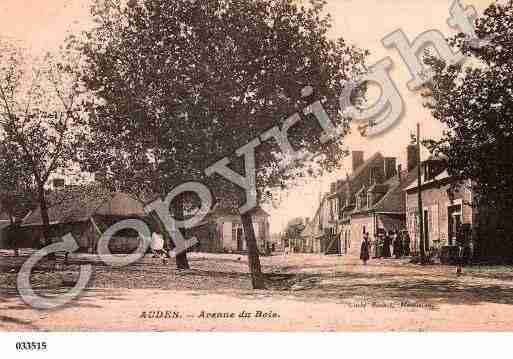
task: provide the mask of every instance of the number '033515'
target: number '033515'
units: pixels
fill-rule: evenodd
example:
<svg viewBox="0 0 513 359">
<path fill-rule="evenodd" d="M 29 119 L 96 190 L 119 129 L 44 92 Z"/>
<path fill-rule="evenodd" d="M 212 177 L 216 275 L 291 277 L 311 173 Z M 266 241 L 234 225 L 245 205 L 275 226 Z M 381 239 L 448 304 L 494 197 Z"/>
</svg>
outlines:
<svg viewBox="0 0 513 359">
<path fill-rule="evenodd" d="M 16 350 L 21 351 L 43 351 L 47 350 L 47 343 L 45 342 L 17 342 L 16 345 Z"/>
</svg>

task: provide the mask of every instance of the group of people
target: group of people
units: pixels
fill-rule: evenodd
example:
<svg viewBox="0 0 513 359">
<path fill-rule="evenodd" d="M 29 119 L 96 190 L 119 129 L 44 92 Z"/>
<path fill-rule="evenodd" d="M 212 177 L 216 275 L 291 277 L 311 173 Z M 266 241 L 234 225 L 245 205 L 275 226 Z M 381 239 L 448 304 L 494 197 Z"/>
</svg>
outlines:
<svg viewBox="0 0 513 359">
<path fill-rule="evenodd" d="M 399 258 L 410 255 L 410 239 L 407 231 L 403 231 L 391 230 L 388 232 L 381 230 L 377 234 L 373 242 L 369 237 L 369 233 L 364 233 L 364 237 L 361 245 L 360 258 L 365 265 L 370 258 L 372 248 L 374 252 L 373 258 L 390 258 L 393 256 Z"/>
</svg>

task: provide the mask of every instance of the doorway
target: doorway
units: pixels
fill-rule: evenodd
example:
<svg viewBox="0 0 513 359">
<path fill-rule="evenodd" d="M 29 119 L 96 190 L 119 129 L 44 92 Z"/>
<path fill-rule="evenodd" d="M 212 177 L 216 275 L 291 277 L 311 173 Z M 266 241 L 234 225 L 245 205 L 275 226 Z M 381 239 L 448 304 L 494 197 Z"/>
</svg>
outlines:
<svg viewBox="0 0 513 359">
<path fill-rule="evenodd" d="M 448 207 L 448 239 L 449 245 L 457 245 L 457 236 L 460 231 L 461 227 L 461 219 L 462 215 L 461 210 L 461 205 L 454 205 Z"/>
<path fill-rule="evenodd" d="M 244 250 L 244 246 L 243 229 L 240 227 L 239 226 L 236 230 L 237 249 L 237 251 L 241 252 L 242 251 Z"/>
</svg>

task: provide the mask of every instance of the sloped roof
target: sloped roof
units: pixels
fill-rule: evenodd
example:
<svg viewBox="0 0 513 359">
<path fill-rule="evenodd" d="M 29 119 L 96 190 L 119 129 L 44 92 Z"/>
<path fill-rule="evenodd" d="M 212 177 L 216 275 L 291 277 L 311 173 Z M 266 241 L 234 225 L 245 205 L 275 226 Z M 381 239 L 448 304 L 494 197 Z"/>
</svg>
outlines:
<svg viewBox="0 0 513 359">
<path fill-rule="evenodd" d="M 379 152 L 374 153 L 374 154 L 358 167 L 356 169 L 349 177 L 347 181 L 345 183 L 353 184 L 352 183 L 352 182 L 358 179 L 362 174 L 376 159 L 381 158 L 379 157 L 384 158 L 382 154 Z M 354 200 L 354 196 L 363 188 L 351 188 L 351 185 L 350 188 L 350 205 Z"/>
<path fill-rule="evenodd" d="M 308 222 L 303 230 L 300 235 L 302 237 L 308 237 L 312 235 L 313 233 L 313 229 L 312 222 Z"/>
<path fill-rule="evenodd" d="M 112 226 L 122 220 L 135 219 L 143 221 L 149 228 L 152 232 L 156 232 L 160 233 L 161 231 L 156 221 L 152 217 L 148 216 L 122 216 L 100 215 L 96 214 L 92 216 L 95 223 L 99 230 L 103 233 L 109 229 Z M 129 230 L 124 232 L 132 233 L 135 231 Z M 122 233 L 121 231 L 117 234 Z"/>
<path fill-rule="evenodd" d="M 421 187 L 423 187 L 426 185 L 434 183 L 443 180 L 451 178 L 447 170 L 445 170 L 433 178 L 429 180 L 425 181 L 425 174 L 421 174 Z M 418 182 L 414 182 L 405 188 L 406 191 L 411 190 L 419 188 L 418 187 Z"/>
<path fill-rule="evenodd" d="M 406 173 L 403 181 L 399 181 L 399 177 L 397 175 L 392 177 L 379 186 L 387 187 L 388 189 L 384 195 L 373 205 L 369 207 L 361 208 L 352 212 L 353 214 L 373 212 L 400 213 L 405 212 L 405 199 L 403 191 L 408 186 L 417 179 L 417 166 L 414 169 Z"/>
<path fill-rule="evenodd" d="M 354 180 L 359 177 L 364 170 L 375 160 L 380 157 L 384 157 L 383 156 L 380 152 L 376 152 L 376 153 L 366 160 L 359 166 L 355 169 L 355 170 L 349 177 L 349 182 L 353 181 Z"/>
<path fill-rule="evenodd" d="M 373 184 L 367 191 L 367 192 L 380 193 L 386 193 L 389 189 L 388 185 L 386 184 Z"/>
<path fill-rule="evenodd" d="M 219 207 L 218 208 L 214 208 L 209 214 L 209 216 L 215 217 L 219 217 L 231 215 L 240 215 L 239 209 L 234 207 L 233 208 Z M 270 217 L 270 215 L 263 209 L 259 206 L 253 211 L 253 216 L 262 217 Z"/>
<path fill-rule="evenodd" d="M 391 186 L 389 191 L 374 205 L 372 209 L 379 212 L 405 212 L 406 208 L 405 198 L 403 192 L 405 188 L 417 179 L 417 166 L 409 172 L 407 172 L 405 178 L 400 182 L 398 176 L 394 176 L 391 180 Z"/>
<path fill-rule="evenodd" d="M 145 216 L 143 205 L 140 201 L 125 193 L 117 192 L 113 193 L 98 185 L 86 185 L 73 187 L 51 193 L 48 197 L 48 212 L 51 224 L 62 223 L 71 223 L 80 222 L 88 220 L 94 215 L 131 216 Z M 23 226 L 38 225 L 42 225 L 40 206 L 23 221 Z"/>
</svg>

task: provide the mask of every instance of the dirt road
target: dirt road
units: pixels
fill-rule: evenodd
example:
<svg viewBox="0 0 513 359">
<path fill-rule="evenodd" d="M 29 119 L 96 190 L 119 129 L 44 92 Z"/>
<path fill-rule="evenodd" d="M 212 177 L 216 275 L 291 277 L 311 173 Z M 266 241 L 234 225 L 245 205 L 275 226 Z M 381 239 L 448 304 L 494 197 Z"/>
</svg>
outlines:
<svg viewBox="0 0 513 359">
<path fill-rule="evenodd" d="M 265 271 L 269 274 L 270 291 L 254 291 L 250 289 L 245 258 L 234 255 L 210 255 L 192 254 L 190 272 L 175 272 L 172 266 L 164 266 L 150 258 L 137 265 L 120 270 L 98 266 L 90 288 L 79 298 L 64 308 L 52 311 L 37 311 L 26 306 L 18 297 L 15 289 L 8 286 L 0 291 L 0 330 L 46 330 L 69 331 L 77 330 L 208 331 L 376 331 L 390 330 L 413 331 L 468 331 L 513 330 L 513 275 L 510 267 L 488 268 L 467 268 L 463 277 L 456 277 L 454 268 L 438 266 L 419 267 L 400 260 L 375 260 L 365 267 L 354 257 L 307 255 L 274 256 L 262 259 Z M 10 283 L 2 273 L 4 283 Z"/>
</svg>

